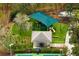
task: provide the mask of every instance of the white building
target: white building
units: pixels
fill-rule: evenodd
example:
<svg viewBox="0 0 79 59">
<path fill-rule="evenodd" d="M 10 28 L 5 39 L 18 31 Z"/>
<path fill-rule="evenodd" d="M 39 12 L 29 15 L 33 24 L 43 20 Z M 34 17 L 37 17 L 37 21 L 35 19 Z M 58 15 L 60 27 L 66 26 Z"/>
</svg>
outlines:
<svg viewBox="0 0 79 59">
<path fill-rule="evenodd" d="M 33 31 L 32 34 L 32 38 L 31 42 L 33 43 L 33 48 L 42 47 L 46 47 L 50 46 L 50 44 L 52 41 L 52 32 L 50 31 Z"/>
</svg>

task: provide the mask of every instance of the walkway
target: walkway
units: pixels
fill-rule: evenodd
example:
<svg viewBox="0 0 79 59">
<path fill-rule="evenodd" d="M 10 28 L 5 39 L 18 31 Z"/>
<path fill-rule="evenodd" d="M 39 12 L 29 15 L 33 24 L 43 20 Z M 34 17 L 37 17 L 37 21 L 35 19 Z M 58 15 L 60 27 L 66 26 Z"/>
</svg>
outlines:
<svg viewBox="0 0 79 59">
<path fill-rule="evenodd" d="M 65 42 L 65 44 L 67 47 L 68 48 L 67 55 L 70 56 L 72 55 L 72 47 L 74 47 L 74 45 L 70 44 L 69 41 L 71 37 L 72 36 L 72 31 L 68 31 L 67 32 Z M 71 34 L 69 34 L 70 32 L 71 32 Z"/>
<path fill-rule="evenodd" d="M 57 47 L 61 48 L 65 47 L 65 44 L 63 43 L 54 43 L 49 45 L 52 47 Z"/>
</svg>

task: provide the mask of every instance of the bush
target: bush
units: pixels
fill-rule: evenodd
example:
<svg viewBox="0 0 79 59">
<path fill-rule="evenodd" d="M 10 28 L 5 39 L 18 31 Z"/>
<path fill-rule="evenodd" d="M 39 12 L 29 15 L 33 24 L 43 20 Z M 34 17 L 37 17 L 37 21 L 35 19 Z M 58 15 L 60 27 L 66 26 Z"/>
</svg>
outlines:
<svg viewBox="0 0 79 59">
<path fill-rule="evenodd" d="M 72 43 L 76 44 L 77 43 L 78 45 L 79 41 L 79 28 L 77 27 L 73 29 L 73 34 L 70 40 L 70 43 Z"/>
<path fill-rule="evenodd" d="M 17 45 L 12 46 L 12 50 L 15 51 L 25 51 L 26 49 L 26 45 L 20 44 L 19 45 L 15 44 Z"/>
<path fill-rule="evenodd" d="M 56 48 L 51 48 L 53 49 L 49 48 L 41 48 L 41 51 L 38 53 L 60 53 L 60 50 Z M 36 53 L 35 49 L 34 51 L 33 49 L 32 53 Z"/>
<path fill-rule="evenodd" d="M 67 51 L 67 47 L 63 48 L 63 54 L 66 55 Z"/>
<path fill-rule="evenodd" d="M 73 43 L 77 43 L 78 42 L 77 39 L 77 35 L 73 34 L 70 40 L 71 45 Z"/>
<path fill-rule="evenodd" d="M 73 50 L 72 53 L 73 55 L 78 56 L 79 56 L 79 45 L 77 43 L 74 48 L 71 50 Z"/>
</svg>

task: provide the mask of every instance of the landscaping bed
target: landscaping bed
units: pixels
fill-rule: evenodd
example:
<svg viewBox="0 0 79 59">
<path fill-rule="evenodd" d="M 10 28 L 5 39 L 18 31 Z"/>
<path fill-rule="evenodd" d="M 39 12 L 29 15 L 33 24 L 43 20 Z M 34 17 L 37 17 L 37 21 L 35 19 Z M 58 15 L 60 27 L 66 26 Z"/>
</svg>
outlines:
<svg viewBox="0 0 79 59">
<path fill-rule="evenodd" d="M 62 54 L 66 55 L 67 49 L 65 48 L 64 47 L 62 51 L 59 50 L 62 48 L 57 49 L 59 48 L 42 48 L 39 53 L 40 54 L 46 54 L 44 53 L 51 54 Z M 36 52 L 38 55 L 38 51 L 37 53 L 35 49 L 31 48 L 27 48 L 26 50 L 22 51 L 12 51 L 16 54 L 21 54 L 28 53 L 32 53 L 36 54 Z"/>
</svg>

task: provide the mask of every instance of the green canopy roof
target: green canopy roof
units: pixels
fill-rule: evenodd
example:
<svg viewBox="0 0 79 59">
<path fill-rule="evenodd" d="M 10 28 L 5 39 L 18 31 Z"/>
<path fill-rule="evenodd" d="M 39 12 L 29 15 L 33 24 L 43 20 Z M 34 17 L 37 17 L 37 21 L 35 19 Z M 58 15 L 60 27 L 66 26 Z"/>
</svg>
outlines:
<svg viewBox="0 0 79 59">
<path fill-rule="evenodd" d="M 36 12 L 30 15 L 31 19 L 32 17 L 33 19 L 38 21 L 45 25 L 47 27 L 48 27 L 57 22 L 59 22 L 59 20 L 48 15 L 42 12 L 38 11 L 39 12 Z"/>
</svg>

